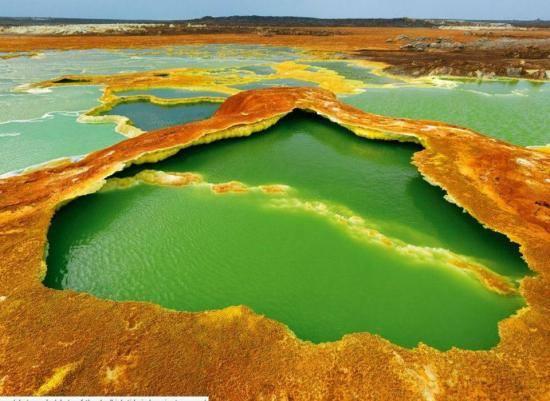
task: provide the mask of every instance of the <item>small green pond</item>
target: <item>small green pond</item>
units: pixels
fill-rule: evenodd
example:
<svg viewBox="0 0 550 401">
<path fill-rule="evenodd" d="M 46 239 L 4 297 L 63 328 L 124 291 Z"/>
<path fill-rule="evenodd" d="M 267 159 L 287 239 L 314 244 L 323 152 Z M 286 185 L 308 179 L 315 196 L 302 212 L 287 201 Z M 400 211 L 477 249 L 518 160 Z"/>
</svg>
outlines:
<svg viewBox="0 0 550 401">
<path fill-rule="evenodd" d="M 208 118 L 219 108 L 220 104 L 206 102 L 186 104 L 171 106 L 158 105 L 145 101 L 120 103 L 105 113 L 105 115 L 120 115 L 128 117 L 131 121 L 133 125 L 145 131 L 148 131 L 204 119 Z"/>
</svg>

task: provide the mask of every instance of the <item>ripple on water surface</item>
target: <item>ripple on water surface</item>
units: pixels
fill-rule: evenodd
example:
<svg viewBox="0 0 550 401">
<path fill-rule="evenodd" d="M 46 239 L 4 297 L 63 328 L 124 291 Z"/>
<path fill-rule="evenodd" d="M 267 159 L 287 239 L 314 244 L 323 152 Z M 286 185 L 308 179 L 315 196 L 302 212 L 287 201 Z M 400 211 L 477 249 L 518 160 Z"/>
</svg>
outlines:
<svg viewBox="0 0 550 401">
<path fill-rule="evenodd" d="M 152 301 L 173 309 L 195 311 L 242 304 L 288 325 L 301 338 L 318 342 L 336 340 L 344 334 L 363 331 L 373 332 L 404 346 L 414 346 L 420 341 L 444 350 L 454 346 L 482 350 L 498 343 L 497 323 L 524 304 L 518 296 L 502 296 L 490 291 L 465 273 L 433 261 L 408 257 L 378 245 L 358 241 L 338 225 L 317 214 L 269 206 L 266 195 L 256 193 L 215 195 L 205 186 L 179 188 L 139 185 L 129 189 L 104 192 L 81 198 L 64 207 L 55 217 L 49 235 L 50 246 L 46 284 L 56 288 L 70 288 L 110 299 Z M 416 245 L 444 247 L 473 258 L 509 277 L 520 278 L 527 272 L 516 248 L 501 236 L 483 228 L 456 207 L 445 202 L 440 191 L 423 182 L 409 160 L 416 147 L 395 143 L 383 143 L 357 138 L 330 123 L 295 113 L 273 128 L 246 139 L 231 140 L 190 149 L 153 167 L 168 171 L 193 171 L 202 173 L 209 182 L 224 182 L 237 179 L 251 185 L 279 183 L 291 185 L 301 198 L 323 200 L 349 208 L 385 234 Z M 140 168 L 133 168 L 123 174 L 135 174 Z"/>
</svg>

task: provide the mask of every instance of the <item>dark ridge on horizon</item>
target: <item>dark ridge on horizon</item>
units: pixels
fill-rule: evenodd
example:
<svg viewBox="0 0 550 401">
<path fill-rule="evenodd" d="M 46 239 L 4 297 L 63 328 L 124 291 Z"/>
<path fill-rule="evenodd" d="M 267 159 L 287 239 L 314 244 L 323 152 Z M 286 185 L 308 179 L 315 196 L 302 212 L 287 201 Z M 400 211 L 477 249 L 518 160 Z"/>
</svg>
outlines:
<svg viewBox="0 0 550 401">
<path fill-rule="evenodd" d="M 139 23 L 148 24 L 197 24 L 211 26 L 268 26 L 309 27 L 433 27 L 459 25 L 475 25 L 484 23 L 503 24 L 509 24 L 519 27 L 550 27 L 550 20 L 487 20 L 465 19 L 421 18 L 410 18 L 406 17 L 396 18 L 325 18 L 282 16 L 265 16 L 252 15 L 248 16 L 206 17 L 192 19 L 172 20 L 124 19 L 65 18 L 47 17 L 0 17 L 0 25 L 7 26 L 46 25 L 81 24 Z"/>
</svg>

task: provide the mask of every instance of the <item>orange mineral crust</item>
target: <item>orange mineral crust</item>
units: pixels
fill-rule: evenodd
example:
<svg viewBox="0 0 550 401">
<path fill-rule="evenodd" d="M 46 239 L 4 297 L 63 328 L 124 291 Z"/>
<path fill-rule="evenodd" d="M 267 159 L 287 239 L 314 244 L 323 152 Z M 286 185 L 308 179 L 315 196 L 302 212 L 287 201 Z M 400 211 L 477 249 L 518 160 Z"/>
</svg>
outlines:
<svg viewBox="0 0 550 401">
<path fill-rule="evenodd" d="M 90 154 L 82 160 L 64 162 L 0 180 L 0 394 L 150 395 L 203 394 L 214 400 L 331 400 L 350 399 L 373 400 L 550 400 L 550 154 L 489 138 L 463 128 L 432 121 L 416 121 L 369 114 L 339 102 L 329 91 L 309 88 L 278 88 L 242 92 L 229 98 L 210 119 L 147 133 Z M 47 289 L 41 282 L 46 268 L 44 258 L 48 226 L 55 210 L 70 199 L 99 190 L 107 177 L 134 162 L 153 162 L 191 145 L 236 136 L 245 136 L 265 128 L 296 108 L 311 111 L 350 129 L 355 134 L 369 138 L 419 142 L 425 149 L 414 154 L 413 162 L 427 181 L 444 189 L 450 200 L 466 210 L 483 225 L 504 234 L 518 244 L 534 275 L 523 279 L 520 290 L 528 305 L 499 325 L 501 341 L 492 351 L 451 350 L 442 352 L 421 344 L 415 349 L 402 348 L 378 336 L 367 333 L 345 335 L 340 341 L 316 345 L 299 339 L 281 323 L 256 314 L 244 306 L 194 313 L 170 311 L 150 303 L 108 301 L 72 291 Z M 181 177 L 193 181 L 197 177 Z"/>
<path fill-rule="evenodd" d="M 412 38 L 425 37 L 434 40 L 442 36 L 462 42 L 471 42 L 477 40 L 477 35 L 465 35 L 463 30 L 445 30 L 430 28 L 404 27 L 327 27 L 321 28 L 309 27 L 305 33 L 300 27 L 288 27 L 286 34 L 266 35 L 260 32 L 240 32 L 234 27 L 223 33 L 214 32 L 159 35 L 155 32 L 148 35 L 73 35 L 69 36 L 27 35 L 0 35 L 0 51 L 5 52 L 27 51 L 88 49 L 95 48 L 120 49 L 133 48 L 148 48 L 162 46 L 201 44 L 243 44 L 287 46 L 324 51 L 355 51 L 363 49 L 399 49 L 400 45 L 398 41 L 387 41 L 402 34 Z M 536 29 L 524 30 L 512 29 L 510 30 L 495 30 L 481 31 L 494 38 L 541 39 L 550 38 L 550 29 Z"/>
</svg>

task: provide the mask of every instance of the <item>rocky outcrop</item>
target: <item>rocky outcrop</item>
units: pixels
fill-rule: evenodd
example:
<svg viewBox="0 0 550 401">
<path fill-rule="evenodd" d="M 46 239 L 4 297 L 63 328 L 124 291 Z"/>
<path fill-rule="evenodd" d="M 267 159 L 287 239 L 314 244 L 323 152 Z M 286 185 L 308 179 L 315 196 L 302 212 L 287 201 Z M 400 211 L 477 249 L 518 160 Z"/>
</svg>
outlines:
<svg viewBox="0 0 550 401">
<path fill-rule="evenodd" d="M 365 50 L 358 53 L 362 56 L 375 61 L 380 61 L 390 64 L 389 71 L 395 74 L 399 74 L 415 76 L 432 75 L 447 75 L 482 78 L 500 77 L 523 78 L 542 80 L 549 79 L 550 63 L 550 39 L 495 39 L 483 38 L 470 42 L 462 42 L 444 37 L 440 37 L 435 40 L 424 38 L 418 38 L 411 40 L 407 37 L 400 40 L 405 43 L 400 45 L 398 50 Z"/>
</svg>

